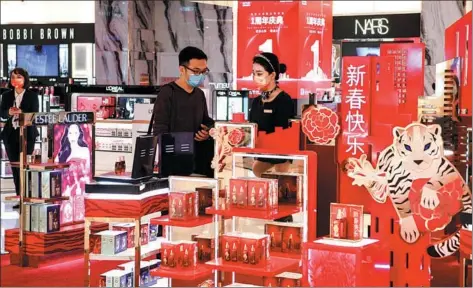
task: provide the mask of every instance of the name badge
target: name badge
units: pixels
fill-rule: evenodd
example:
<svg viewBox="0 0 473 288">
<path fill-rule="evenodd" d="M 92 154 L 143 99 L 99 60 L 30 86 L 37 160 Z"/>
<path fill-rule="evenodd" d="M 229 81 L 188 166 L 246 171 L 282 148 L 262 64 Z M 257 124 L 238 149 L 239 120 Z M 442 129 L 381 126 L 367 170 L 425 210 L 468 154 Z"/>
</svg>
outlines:
<svg viewBox="0 0 473 288">
<path fill-rule="evenodd" d="M 263 112 L 267 114 L 272 114 L 273 112 L 273 110 L 271 109 L 264 109 L 264 111 Z"/>
</svg>

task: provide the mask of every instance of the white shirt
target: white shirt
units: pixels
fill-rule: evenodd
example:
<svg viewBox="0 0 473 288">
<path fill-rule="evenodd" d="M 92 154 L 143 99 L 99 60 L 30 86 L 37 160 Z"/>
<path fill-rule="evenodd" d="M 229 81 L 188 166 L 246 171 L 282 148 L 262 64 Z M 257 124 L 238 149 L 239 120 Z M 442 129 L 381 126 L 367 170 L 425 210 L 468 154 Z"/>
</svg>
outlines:
<svg viewBox="0 0 473 288">
<path fill-rule="evenodd" d="M 25 93 L 26 89 L 24 89 L 23 92 L 22 92 L 18 94 L 15 89 L 15 92 L 14 90 L 15 96 L 14 107 L 19 108 L 21 104 L 23 97 Z M 14 129 L 17 129 L 19 126 L 19 119 L 18 115 L 14 115 L 16 116 L 13 116 L 12 123 Z"/>
</svg>

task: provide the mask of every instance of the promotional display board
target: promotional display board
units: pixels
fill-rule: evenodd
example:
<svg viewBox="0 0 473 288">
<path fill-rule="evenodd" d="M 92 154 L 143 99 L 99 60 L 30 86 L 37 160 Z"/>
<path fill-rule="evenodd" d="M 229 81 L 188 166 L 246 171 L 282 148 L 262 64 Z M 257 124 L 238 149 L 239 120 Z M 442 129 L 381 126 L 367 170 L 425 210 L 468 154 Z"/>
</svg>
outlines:
<svg viewBox="0 0 473 288">
<path fill-rule="evenodd" d="M 238 11 L 237 83 L 238 89 L 254 89 L 255 87 L 252 81 L 252 58 L 260 52 L 272 52 L 278 56 L 280 63 L 286 64 L 287 70 L 279 79 L 280 86 L 293 98 L 308 98 L 308 94 L 319 88 L 330 87 L 332 62 L 332 49 L 331 45 L 332 25 L 332 5 L 330 1 L 284 1 L 274 2 L 270 5 L 263 1 L 247 1 L 239 2 Z"/>
</svg>

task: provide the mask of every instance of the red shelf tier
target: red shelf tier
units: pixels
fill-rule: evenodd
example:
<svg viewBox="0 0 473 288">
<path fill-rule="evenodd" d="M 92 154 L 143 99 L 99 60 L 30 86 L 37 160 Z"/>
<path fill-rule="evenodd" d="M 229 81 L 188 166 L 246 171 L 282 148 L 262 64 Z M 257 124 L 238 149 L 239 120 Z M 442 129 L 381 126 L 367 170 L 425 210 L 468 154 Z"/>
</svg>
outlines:
<svg viewBox="0 0 473 288">
<path fill-rule="evenodd" d="M 171 226 L 178 227 L 191 228 L 200 226 L 212 223 L 212 216 L 207 215 L 201 216 L 195 219 L 182 221 L 184 220 L 177 220 L 169 219 L 168 215 L 160 217 L 151 219 L 151 224 L 156 225 Z"/>
<path fill-rule="evenodd" d="M 149 272 L 151 276 L 155 276 L 174 279 L 191 281 L 203 278 L 209 276 L 212 272 L 212 268 L 202 264 L 200 264 L 194 269 L 169 269 L 160 267 Z"/>
<path fill-rule="evenodd" d="M 205 263 L 214 269 L 225 272 L 235 272 L 241 274 L 248 275 L 252 275 L 262 277 L 272 277 L 276 275 L 290 270 L 295 269 L 299 266 L 299 260 L 295 259 L 286 258 L 280 257 L 274 257 L 272 255 L 270 259 L 265 267 L 256 266 L 237 262 L 228 262 L 224 261 L 220 258 L 212 260 Z"/>
<path fill-rule="evenodd" d="M 259 219 L 269 220 L 273 220 L 292 215 L 300 212 L 301 210 L 299 206 L 293 205 L 279 205 L 278 209 L 272 210 L 254 210 L 241 208 L 219 209 L 215 209 L 214 207 L 210 207 L 206 209 L 206 214 L 211 214 L 220 215 L 226 217 L 233 217 L 231 216 Z"/>
</svg>

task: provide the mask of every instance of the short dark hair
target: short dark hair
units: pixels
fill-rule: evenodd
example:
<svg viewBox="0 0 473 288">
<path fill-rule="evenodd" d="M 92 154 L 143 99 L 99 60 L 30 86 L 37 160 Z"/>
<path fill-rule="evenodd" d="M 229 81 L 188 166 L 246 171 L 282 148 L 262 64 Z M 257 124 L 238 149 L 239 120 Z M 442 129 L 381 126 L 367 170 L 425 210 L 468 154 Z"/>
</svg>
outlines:
<svg viewBox="0 0 473 288">
<path fill-rule="evenodd" d="M 285 73 L 287 69 L 286 65 L 282 63 L 280 63 L 278 58 L 275 54 L 267 52 L 264 52 L 257 55 L 253 58 L 253 63 L 259 64 L 260 65 L 269 73 L 275 72 L 275 80 L 277 81 L 279 78 L 279 74 L 281 73 Z"/>
<path fill-rule="evenodd" d="M 30 88 L 30 78 L 28 73 L 25 69 L 18 67 L 16 68 L 14 68 L 10 73 L 10 78 L 8 84 L 8 88 L 10 89 L 14 89 L 13 85 L 11 83 L 11 77 L 13 73 L 19 75 L 23 76 L 24 80 L 24 89 L 26 89 Z"/>
<path fill-rule="evenodd" d="M 191 60 L 193 59 L 202 60 L 206 60 L 208 59 L 206 54 L 200 49 L 192 46 L 188 46 L 181 50 L 178 57 L 179 59 L 179 66 L 188 65 Z"/>
</svg>

